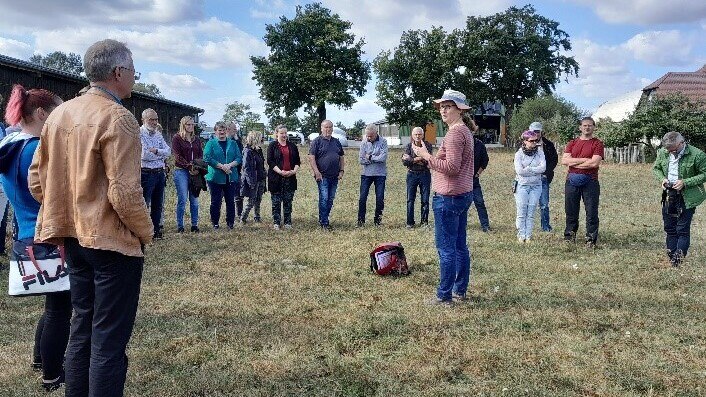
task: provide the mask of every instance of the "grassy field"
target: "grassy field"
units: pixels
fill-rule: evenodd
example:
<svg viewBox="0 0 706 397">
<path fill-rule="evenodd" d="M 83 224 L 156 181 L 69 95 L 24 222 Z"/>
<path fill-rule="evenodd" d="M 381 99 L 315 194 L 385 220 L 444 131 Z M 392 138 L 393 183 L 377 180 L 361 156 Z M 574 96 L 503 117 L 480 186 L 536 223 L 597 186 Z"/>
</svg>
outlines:
<svg viewBox="0 0 706 397">
<path fill-rule="evenodd" d="M 692 225 L 692 247 L 684 267 L 672 270 L 664 257 L 658 186 L 648 165 L 602 165 L 601 172 L 600 237 L 596 251 L 562 243 L 564 169 L 559 168 L 551 193 L 553 234 L 537 232 L 528 246 L 515 241 L 512 153 L 490 152 L 490 167 L 481 178 L 494 232 L 481 234 L 475 210 L 469 213 L 469 242 L 472 254 L 471 302 L 450 308 L 428 307 L 423 302 L 434 295 L 438 277 L 438 258 L 433 242 L 433 229 L 405 230 L 405 173 L 398 151 L 391 151 L 383 227 L 372 227 L 373 192 L 368 199 L 369 227 L 355 229 L 359 180 L 355 151 L 348 151 L 346 176 L 340 185 L 332 216 L 333 234 L 317 229 L 317 192 L 305 165 L 294 205 L 294 231 L 272 231 L 269 193 L 263 200 L 263 224 L 213 232 L 208 221 L 208 195 L 201 196 L 201 234 L 175 234 L 173 183 L 169 181 L 165 239 L 148 246 L 138 318 L 128 353 L 130 360 L 126 396 L 623 396 L 706 396 L 706 305 L 704 273 L 706 258 L 706 220 L 699 210 Z M 0 298 L 0 396 L 40 396 L 35 374 L 29 368 L 34 326 L 42 305 L 40 298 L 4 298 Z M 403 278 L 382 278 L 369 273 L 369 252 L 376 242 L 399 239 L 405 247 L 413 274 Z"/>
</svg>

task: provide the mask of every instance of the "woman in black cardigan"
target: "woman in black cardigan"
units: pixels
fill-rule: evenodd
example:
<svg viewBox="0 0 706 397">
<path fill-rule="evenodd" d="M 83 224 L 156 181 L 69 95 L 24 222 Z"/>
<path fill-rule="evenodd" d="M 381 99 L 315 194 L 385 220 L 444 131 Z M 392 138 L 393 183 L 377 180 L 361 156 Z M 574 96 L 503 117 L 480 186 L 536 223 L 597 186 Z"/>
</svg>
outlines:
<svg viewBox="0 0 706 397">
<path fill-rule="evenodd" d="M 296 174 L 300 167 L 300 159 L 299 152 L 295 144 L 287 140 L 287 128 L 283 125 L 278 125 L 275 131 L 276 140 L 269 144 L 267 152 L 268 174 L 268 184 L 272 200 L 272 212 L 274 227 L 275 231 L 280 229 L 282 208 L 284 213 L 284 229 L 292 229 L 292 222 L 291 218 L 293 197 L 297 187 Z"/>
</svg>

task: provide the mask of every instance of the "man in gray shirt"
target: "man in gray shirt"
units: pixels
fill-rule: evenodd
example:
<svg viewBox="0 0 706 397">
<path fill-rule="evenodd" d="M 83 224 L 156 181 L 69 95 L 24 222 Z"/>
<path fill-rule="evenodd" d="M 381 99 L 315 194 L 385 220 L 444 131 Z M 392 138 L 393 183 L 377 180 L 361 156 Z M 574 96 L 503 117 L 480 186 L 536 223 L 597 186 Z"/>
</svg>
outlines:
<svg viewBox="0 0 706 397">
<path fill-rule="evenodd" d="M 318 186 L 319 196 L 319 221 L 321 228 L 327 231 L 331 231 L 329 220 L 329 215 L 332 208 L 339 180 L 342 179 L 344 172 L 344 151 L 338 139 L 332 137 L 333 129 L 333 123 L 329 120 L 324 120 L 321 124 L 321 135 L 313 140 L 310 147 L 309 156 L 309 162 Z"/>
<path fill-rule="evenodd" d="M 359 162 L 362 166 L 360 193 L 358 207 L 358 215 L 357 226 L 361 227 L 365 224 L 366 205 L 369 189 L 373 183 L 375 186 L 375 192 L 376 202 L 373 222 L 378 227 L 381 223 L 382 215 L 384 207 L 384 195 L 387 171 L 386 166 L 386 162 L 388 154 L 388 145 L 386 140 L 377 133 L 377 126 L 373 124 L 366 125 L 364 141 L 360 145 L 359 158 Z"/>
</svg>

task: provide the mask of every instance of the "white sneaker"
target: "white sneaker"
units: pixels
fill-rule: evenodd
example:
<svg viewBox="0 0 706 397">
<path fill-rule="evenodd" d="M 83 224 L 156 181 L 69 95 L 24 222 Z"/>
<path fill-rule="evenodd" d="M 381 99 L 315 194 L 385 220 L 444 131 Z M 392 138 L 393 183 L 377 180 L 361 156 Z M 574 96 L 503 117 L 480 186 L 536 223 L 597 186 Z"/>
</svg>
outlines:
<svg viewBox="0 0 706 397">
<path fill-rule="evenodd" d="M 274 230 L 280 230 L 280 225 L 278 224 L 274 224 L 273 226 Z"/>
<path fill-rule="evenodd" d="M 284 229 L 289 230 L 293 229 L 292 228 L 292 225 L 290 224 L 285 224 L 284 227 Z"/>
</svg>

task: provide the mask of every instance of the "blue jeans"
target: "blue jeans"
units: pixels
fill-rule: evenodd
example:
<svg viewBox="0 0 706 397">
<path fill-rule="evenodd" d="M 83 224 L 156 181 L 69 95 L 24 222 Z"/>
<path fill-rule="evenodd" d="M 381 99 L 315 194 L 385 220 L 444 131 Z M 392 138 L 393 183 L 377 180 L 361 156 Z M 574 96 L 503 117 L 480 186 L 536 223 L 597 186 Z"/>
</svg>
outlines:
<svg viewBox="0 0 706 397">
<path fill-rule="evenodd" d="M 116 252 L 82 247 L 75 238 L 65 238 L 65 247 L 71 282 L 71 300 L 74 312 L 65 362 L 66 382 L 65 396 L 70 397 L 111 397 L 123 396 L 128 360 L 125 351 L 133 330 L 138 305 L 144 258 L 127 256 Z"/>
<path fill-rule="evenodd" d="M 160 230 L 159 228 L 161 219 L 166 178 L 163 168 L 156 171 L 150 172 L 141 171 L 141 183 L 143 191 L 143 195 L 146 203 L 150 210 L 150 215 L 153 225 L 155 234 Z"/>
<path fill-rule="evenodd" d="M 546 176 L 542 175 L 542 189 L 540 197 L 539 202 L 541 221 L 541 226 L 543 231 L 550 232 L 552 229 L 550 224 L 549 201 L 549 191 L 550 185 Z"/>
<path fill-rule="evenodd" d="M 384 208 L 384 199 L 386 176 L 369 176 L 361 175 L 361 181 L 358 208 L 358 222 L 365 222 L 366 208 L 367 199 L 370 187 L 374 182 L 375 188 L 375 207 L 374 222 L 378 223 L 382 216 Z"/>
<path fill-rule="evenodd" d="M 471 264 L 470 254 L 466 237 L 467 213 L 473 199 L 473 192 L 454 196 L 434 195 L 432 203 L 435 219 L 435 241 L 440 260 L 440 280 L 437 292 L 437 297 L 442 300 L 450 300 L 453 292 L 460 295 L 465 295 L 468 287 Z"/>
<path fill-rule="evenodd" d="M 518 185 L 515 195 L 516 207 L 516 225 L 518 238 L 525 239 L 531 238 L 534 218 L 534 213 L 540 198 L 542 189 L 541 185 Z"/>
<path fill-rule="evenodd" d="M 319 181 L 317 181 L 319 196 L 319 222 L 321 226 L 329 226 L 329 217 L 333 204 L 338 184 L 338 178 L 336 177 L 330 178 L 324 177 Z"/>
<path fill-rule="evenodd" d="M 430 189 L 431 187 L 431 172 L 410 172 L 407 173 L 406 181 L 407 193 L 407 215 L 406 224 L 412 226 L 415 224 L 414 215 L 414 209 L 417 191 L 419 189 L 421 204 L 421 223 L 428 223 Z"/>
<path fill-rule="evenodd" d="M 189 178 L 189 171 L 184 169 L 176 169 L 173 175 L 177 196 L 176 216 L 177 228 L 183 228 L 184 224 L 183 220 L 185 212 L 187 197 L 190 205 L 191 226 L 198 226 L 199 214 L 198 216 L 199 206 L 198 197 L 194 196 L 189 190 L 188 184 Z"/>
<path fill-rule="evenodd" d="M 473 204 L 475 205 L 482 231 L 488 231 L 490 227 L 489 222 L 489 218 L 483 195 L 482 187 L 480 184 L 479 178 L 474 177 L 473 192 Z"/>
<path fill-rule="evenodd" d="M 220 221 L 221 207 L 222 200 L 225 198 L 226 212 L 226 222 L 229 227 L 233 227 L 235 219 L 235 195 L 238 188 L 239 184 L 235 182 L 220 184 L 209 181 L 207 181 L 208 188 L 210 192 L 211 201 L 210 208 L 210 213 L 211 221 L 214 226 L 218 226 Z"/>
<path fill-rule="evenodd" d="M 662 213 L 664 225 L 664 230 L 666 234 L 666 245 L 668 252 L 668 256 L 673 264 L 677 264 L 682 258 L 686 257 L 690 244 L 690 228 L 694 213 L 696 208 L 686 209 L 682 198 L 680 205 L 681 211 L 680 216 L 674 216 L 667 213 L 667 205 L 662 206 Z"/>
</svg>

